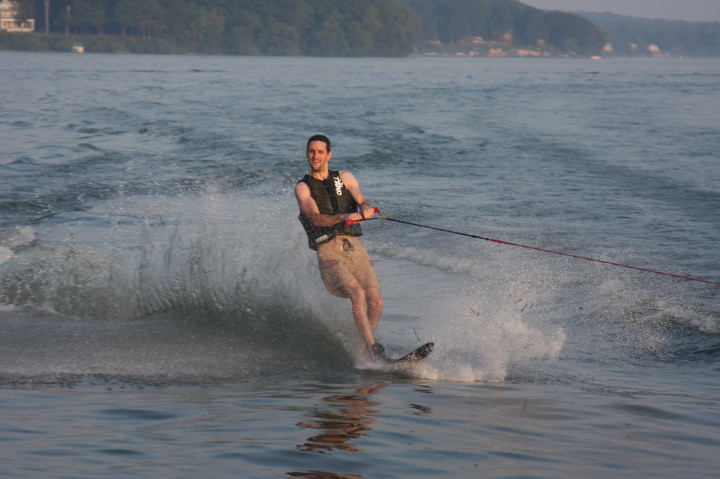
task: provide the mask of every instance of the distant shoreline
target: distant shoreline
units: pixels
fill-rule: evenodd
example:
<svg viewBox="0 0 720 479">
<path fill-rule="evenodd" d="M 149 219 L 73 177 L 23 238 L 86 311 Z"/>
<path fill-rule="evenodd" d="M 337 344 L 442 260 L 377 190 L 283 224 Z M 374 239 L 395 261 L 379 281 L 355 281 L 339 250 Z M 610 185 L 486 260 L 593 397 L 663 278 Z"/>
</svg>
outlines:
<svg viewBox="0 0 720 479">
<path fill-rule="evenodd" d="M 595 56 L 559 55 L 532 56 L 510 55 L 500 55 L 496 56 L 486 55 L 450 54 L 412 53 L 405 56 L 390 57 L 378 56 L 323 56 L 301 55 L 245 55 L 215 54 L 192 52 L 145 52 L 123 51 L 93 51 L 87 48 L 81 53 L 74 52 L 70 49 L 63 51 L 43 49 L 33 50 L 14 49 L 0 48 L 0 52 L 21 53 L 40 53 L 86 55 L 102 54 L 111 55 L 162 55 L 185 56 L 222 57 L 271 58 L 331 58 L 364 59 L 404 59 L 408 58 L 449 59 L 523 59 L 532 60 L 555 59 L 580 60 L 592 60 L 597 61 L 617 59 L 635 60 L 640 59 L 654 60 L 671 59 L 717 59 L 718 57 L 709 56 L 671 55 L 660 56 L 640 55 L 633 56 L 623 55 Z"/>
</svg>

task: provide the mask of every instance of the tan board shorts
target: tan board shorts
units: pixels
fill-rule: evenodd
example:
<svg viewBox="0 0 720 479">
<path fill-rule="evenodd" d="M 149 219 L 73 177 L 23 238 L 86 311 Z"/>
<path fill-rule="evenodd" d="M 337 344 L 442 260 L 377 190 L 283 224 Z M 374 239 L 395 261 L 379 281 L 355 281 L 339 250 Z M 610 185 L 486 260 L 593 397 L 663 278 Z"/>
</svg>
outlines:
<svg viewBox="0 0 720 479">
<path fill-rule="evenodd" d="M 317 254 L 321 277 L 328 291 L 333 295 L 345 298 L 350 297 L 345 286 L 356 279 L 364 289 L 380 287 L 371 259 L 357 237 L 342 235 L 334 238 L 318 247 Z"/>
</svg>

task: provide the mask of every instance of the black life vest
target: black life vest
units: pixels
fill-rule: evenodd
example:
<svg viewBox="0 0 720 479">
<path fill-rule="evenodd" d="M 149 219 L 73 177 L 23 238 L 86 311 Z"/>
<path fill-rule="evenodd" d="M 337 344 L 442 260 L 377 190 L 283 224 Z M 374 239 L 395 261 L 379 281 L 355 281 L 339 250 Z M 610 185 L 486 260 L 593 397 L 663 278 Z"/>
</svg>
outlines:
<svg viewBox="0 0 720 479">
<path fill-rule="evenodd" d="M 318 206 L 320 213 L 328 215 L 358 213 L 358 205 L 342 181 L 338 171 L 330 171 L 327 179 L 323 181 L 316 179 L 307 173 L 300 181 L 308 185 L 312 197 Z M 317 250 L 318 246 L 339 235 L 362 236 L 362 231 L 359 223 L 348 226 L 343 221 L 330 227 L 315 227 L 309 218 L 301 213 L 299 219 L 308 237 L 308 244 L 311 249 Z"/>
</svg>

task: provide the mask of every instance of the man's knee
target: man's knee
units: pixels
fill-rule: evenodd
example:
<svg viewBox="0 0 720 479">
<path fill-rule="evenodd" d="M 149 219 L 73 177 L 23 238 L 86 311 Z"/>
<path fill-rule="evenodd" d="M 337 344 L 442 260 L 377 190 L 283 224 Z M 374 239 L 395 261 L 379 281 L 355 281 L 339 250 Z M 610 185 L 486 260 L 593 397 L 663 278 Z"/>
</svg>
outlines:
<svg viewBox="0 0 720 479">
<path fill-rule="evenodd" d="M 353 281 L 345 285 L 345 289 L 352 301 L 366 301 L 366 292 L 357 281 Z"/>
<path fill-rule="evenodd" d="M 382 309 L 384 305 L 384 301 L 381 294 L 380 290 L 376 288 L 369 288 L 366 292 L 367 300 L 368 304 L 372 307 L 376 309 Z"/>
</svg>

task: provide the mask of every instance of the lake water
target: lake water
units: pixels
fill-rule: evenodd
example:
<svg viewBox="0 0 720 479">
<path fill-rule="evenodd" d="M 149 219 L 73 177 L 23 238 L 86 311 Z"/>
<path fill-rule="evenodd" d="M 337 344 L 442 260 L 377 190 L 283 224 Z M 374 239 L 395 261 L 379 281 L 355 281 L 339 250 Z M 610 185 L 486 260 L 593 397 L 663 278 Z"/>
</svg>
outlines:
<svg viewBox="0 0 720 479">
<path fill-rule="evenodd" d="M 454 58 L 346 59 L 0 53 L 4 97 L 0 109 L 0 439 L 3 477 L 304 478 L 689 478 L 716 477 L 720 439 L 720 118 L 720 64 L 715 60 L 541 60 Z M 293 185 L 306 171 L 305 140 L 317 132 L 333 139 L 333 168 L 354 171 L 366 196 L 387 217 L 476 236 L 472 237 L 383 220 L 366 222 L 363 237 L 382 282 L 386 308 L 377 336 L 393 356 L 431 340 L 437 345 L 430 358 L 399 374 L 374 369 L 354 355 L 358 340 L 348 303 L 326 293 L 298 220 Z M 651 270 L 647 272 L 521 247 L 517 244 Z"/>
</svg>

